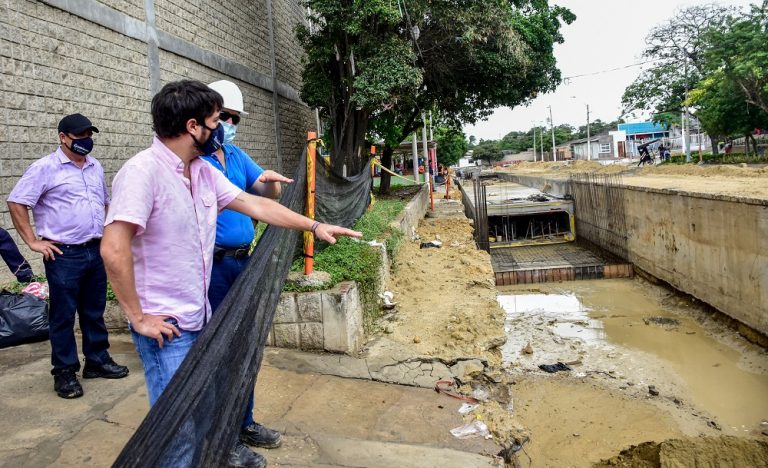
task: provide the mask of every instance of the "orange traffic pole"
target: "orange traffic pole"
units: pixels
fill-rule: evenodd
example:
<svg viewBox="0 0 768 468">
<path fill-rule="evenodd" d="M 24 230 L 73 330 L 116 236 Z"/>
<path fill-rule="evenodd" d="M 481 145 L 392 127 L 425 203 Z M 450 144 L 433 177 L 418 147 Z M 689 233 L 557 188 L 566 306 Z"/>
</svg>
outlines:
<svg viewBox="0 0 768 468">
<path fill-rule="evenodd" d="M 315 175 L 316 153 L 316 140 L 317 136 L 316 132 L 308 132 L 307 137 L 308 143 L 306 163 L 307 165 L 307 181 L 306 216 L 314 220 L 315 214 Z M 304 231 L 304 275 L 309 275 L 313 272 L 314 264 L 314 234 L 309 231 Z"/>
</svg>

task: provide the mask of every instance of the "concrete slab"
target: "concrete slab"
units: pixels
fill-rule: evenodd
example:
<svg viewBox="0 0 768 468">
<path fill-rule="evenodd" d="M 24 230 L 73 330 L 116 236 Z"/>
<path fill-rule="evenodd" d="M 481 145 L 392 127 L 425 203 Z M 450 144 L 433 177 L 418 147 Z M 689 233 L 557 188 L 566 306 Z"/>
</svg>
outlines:
<svg viewBox="0 0 768 468">
<path fill-rule="evenodd" d="M 307 359 L 299 359 L 296 351 L 269 349 L 256 386 L 256 419 L 285 433 L 285 442 L 281 448 L 263 452 L 273 467 L 424 466 L 458 467 L 491 466 L 492 456 L 500 449 L 492 441 L 479 439 L 459 440 L 450 435 L 449 430 L 464 423 L 457 411 L 460 402 L 426 389 L 309 373 Z M 0 432 L 0 467 L 91 466 L 109 466 L 146 415 L 148 406 L 141 366 L 128 335 L 112 335 L 114 359 L 129 366 L 132 374 L 123 380 L 81 380 L 86 394 L 80 399 L 64 400 L 55 396 L 49 371 L 49 344 L 45 342 L 0 350 Z M 355 373 L 362 374 L 366 362 L 345 356 L 315 355 L 328 371 L 344 362 L 356 367 Z M 279 362 L 282 368 L 274 367 L 273 362 Z"/>
</svg>

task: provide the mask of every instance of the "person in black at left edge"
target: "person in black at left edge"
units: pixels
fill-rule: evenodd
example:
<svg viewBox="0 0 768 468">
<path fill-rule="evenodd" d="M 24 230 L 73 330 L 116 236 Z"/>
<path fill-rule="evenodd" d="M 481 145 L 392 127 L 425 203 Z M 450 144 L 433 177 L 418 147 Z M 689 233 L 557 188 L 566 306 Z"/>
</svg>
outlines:
<svg viewBox="0 0 768 468">
<path fill-rule="evenodd" d="M 8 232 L 4 229 L 0 228 L 0 255 L 8 267 L 11 272 L 20 283 L 27 283 L 32 281 L 34 277 L 33 270 L 27 261 L 20 252 L 16 244 Z"/>
</svg>

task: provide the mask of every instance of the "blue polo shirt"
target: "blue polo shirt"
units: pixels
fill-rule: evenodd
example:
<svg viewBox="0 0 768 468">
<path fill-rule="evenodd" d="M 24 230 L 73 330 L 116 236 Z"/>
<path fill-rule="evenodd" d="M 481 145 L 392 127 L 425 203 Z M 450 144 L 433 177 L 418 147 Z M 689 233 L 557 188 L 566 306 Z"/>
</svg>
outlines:
<svg viewBox="0 0 768 468">
<path fill-rule="evenodd" d="M 258 178 L 265 171 L 252 160 L 248 154 L 238 147 L 232 144 L 224 144 L 223 149 L 226 166 L 226 171 L 214 154 L 202 156 L 205 160 L 221 171 L 233 184 L 245 191 L 249 191 Z M 225 248 L 234 248 L 250 244 L 255 234 L 253 222 L 250 217 L 231 210 L 225 209 L 217 217 L 216 245 Z"/>
</svg>

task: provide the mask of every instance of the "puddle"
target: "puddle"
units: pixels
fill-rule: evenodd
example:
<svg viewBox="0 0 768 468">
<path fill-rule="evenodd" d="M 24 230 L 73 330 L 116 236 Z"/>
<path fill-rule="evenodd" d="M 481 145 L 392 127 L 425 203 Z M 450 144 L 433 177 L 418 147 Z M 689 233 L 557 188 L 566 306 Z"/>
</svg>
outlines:
<svg viewBox="0 0 768 468">
<path fill-rule="evenodd" d="M 507 287 L 502 290 L 513 294 L 501 294 L 497 298 L 507 314 L 506 330 L 510 340 L 502 351 L 505 362 L 520 358 L 520 350 L 533 332 L 557 342 L 576 338 L 584 344 L 580 349 L 588 354 L 604 348 L 615 348 L 636 358 L 638 371 L 642 371 L 643 359 L 647 362 L 647 353 L 658 358 L 661 367 L 683 380 L 686 394 L 681 397 L 716 417 L 719 422 L 735 432 L 749 432 L 768 419 L 768 353 L 745 342 L 736 347 L 714 338 L 692 318 L 665 308 L 647 285 L 635 280 L 594 280 L 520 287 Z M 542 360 L 562 360 L 564 346 L 550 350 L 549 339 L 542 339 L 533 355 L 536 365 Z"/>
</svg>

